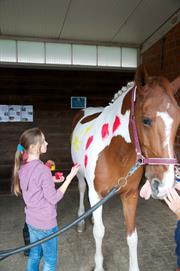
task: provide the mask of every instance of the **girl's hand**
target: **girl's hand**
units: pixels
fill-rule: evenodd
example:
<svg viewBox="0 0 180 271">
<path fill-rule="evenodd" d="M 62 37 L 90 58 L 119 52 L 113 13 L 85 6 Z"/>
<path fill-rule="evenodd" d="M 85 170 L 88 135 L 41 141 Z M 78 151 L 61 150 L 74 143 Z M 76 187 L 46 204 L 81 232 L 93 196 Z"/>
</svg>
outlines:
<svg viewBox="0 0 180 271">
<path fill-rule="evenodd" d="M 75 164 L 71 169 L 71 170 L 67 177 L 66 178 L 66 179 L 62 185 L 60 186 L 59 191 L 62 191 L 60 192 L 65 193 L 69 185 L 74 177 L 77 173 L 80 167 L 80 166 L 79 164 Z"/>
<path fill-rule="evenodd" d="M 77 173 L 80 167 L 80 164 L 75 164 L 71 169 L 70 173 L 68 174 L 67 179 L 72 180 Z"/>
<path fill-rule="evenodd" d="M 168 191 L 167 195 L 168 196 L 164 198 L 165 201 L 171 210 L 177 215 L 179 215 L 180 213 L 180 197 L 177 192 L 173 187 L 172 189 Z"/>
</svg>

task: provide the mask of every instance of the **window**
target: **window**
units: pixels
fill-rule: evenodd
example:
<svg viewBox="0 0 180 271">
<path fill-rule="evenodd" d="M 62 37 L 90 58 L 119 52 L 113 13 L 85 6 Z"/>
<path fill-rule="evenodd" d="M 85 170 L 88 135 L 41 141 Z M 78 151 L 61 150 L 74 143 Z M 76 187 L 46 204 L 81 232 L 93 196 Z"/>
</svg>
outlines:
<svg viewBox="0 0 180 271">
<path fill-rule="evenodd" d="M 46 63 L 49 64 L 71 64 L 71 45 L 69 44 L 64 44 L 50 43 L 46 43 Z"/>
<path fill-rule="evenodd" d="M 122 48 L 122 67 L 129 67 L 133 68 L 137 67 L 137 49 L 135 48 Z"/>
<path fill-rule="evenodd" d="M 121 53 L 120 48 L 116 47 L 112 47 L 98 46 L 98 66 L 112 66 L 120 67 Z"/>
<path fill-rule="evenodd" d="M 16 41 L 14 40 L 0 40 L 0 61 L 9 62 L 16 62 Z"/>
<path fill-rule="evenodd" d="M 36 42 L 22 41 L 18 41 L 18 62 L 29 63 L 44 63 L 44 43 L 42 42 Z"/>
<path fill-rule="evenodd" d="M 138 48 L 129 48 L 114 46 L 87 45 L 80 44 L 62 43 L 38 42 L 34 41 L 6 40 L 2 39 L 0 42 L 0 62 L 31 63 L 40 64 L 69 65 L 73 66 L 76 65 L 101 67 L 124 68 L 137 68 Z"/>
<path fill-rule="evenodd" d="M 71 64 L 78 65 L 96 65 L 96 46 L 86 45 L 73 45 L 73 63 Z"/>
</svg>

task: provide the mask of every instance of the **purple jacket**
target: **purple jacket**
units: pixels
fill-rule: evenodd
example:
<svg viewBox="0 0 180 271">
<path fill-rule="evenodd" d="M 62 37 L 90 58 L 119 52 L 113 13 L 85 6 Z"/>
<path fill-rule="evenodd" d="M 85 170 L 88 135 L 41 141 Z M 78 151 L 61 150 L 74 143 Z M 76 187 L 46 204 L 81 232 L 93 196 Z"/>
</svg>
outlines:
<svg viewBox="0 0 180 271">
<path fill-rule="evenodd" d="M 25 204 L 26 223 L 38 229 L 47 230 L 57 226 L 57 222 L 56 217 L 57 216 L 56 207 L 57 202 L 63 198 L 63 193 L 55 189 L 55 185 L 53 182 L 51 173 L 50 169 L 46 166 L 39 160 L 32 160 L 26 164 L 22 165 L 19 171 L 20 186 L 22 191 L 22 194 Z"/>
</svg>

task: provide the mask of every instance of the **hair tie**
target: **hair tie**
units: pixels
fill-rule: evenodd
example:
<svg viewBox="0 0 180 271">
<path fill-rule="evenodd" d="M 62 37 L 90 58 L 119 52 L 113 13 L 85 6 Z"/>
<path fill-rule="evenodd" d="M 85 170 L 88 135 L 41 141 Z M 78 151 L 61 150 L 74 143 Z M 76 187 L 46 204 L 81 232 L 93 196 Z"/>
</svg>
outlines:
<svg viewBox="0 0 180 271">
<path fill-rule="evenodd" d="M 17 151 L 22 152 L 25 150 L 23 146 L 20 144 L 18 144 L 17 147 Z"/>
<path fill-rule="evenodd" d="M 26 164 L 27 158 L 28 160 L 28 155 L 26 151 L 24 151 L 23 154 L 23 160 Z"/>
</svg>

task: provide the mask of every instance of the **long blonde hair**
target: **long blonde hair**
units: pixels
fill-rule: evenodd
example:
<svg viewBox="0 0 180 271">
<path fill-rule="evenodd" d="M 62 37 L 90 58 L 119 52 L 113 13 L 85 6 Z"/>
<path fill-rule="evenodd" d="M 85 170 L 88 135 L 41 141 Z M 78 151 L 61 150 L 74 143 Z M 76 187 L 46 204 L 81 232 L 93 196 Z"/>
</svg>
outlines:
<svg viewBox="0 0 180 271">
<path fill-rule="evenodd" d="M 35 145 L 39 142 L 41 147 L 42 143 L 42 137 L 43 133 L 42 132 L 39 128 L 35 127 L 37 128 L 32 128 L 25 131 L 23 133 L 20 137 L 19 140 L 19 144 L 21 144 L 24 150 L 22 151 L 17 150 L 15 154 L 14 165 L 13 171 L 12 186 L 12 192 L 17 196 L 21 195 L 20 181 L 19 178 L 18 172 L 21 166 L 25 161 L 24 160 L 24 155 L 25 151 L 27 154 L 30 146 L 30 145 L 34 144 Z"/>
</svg>

